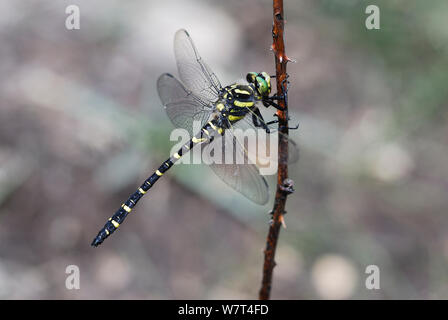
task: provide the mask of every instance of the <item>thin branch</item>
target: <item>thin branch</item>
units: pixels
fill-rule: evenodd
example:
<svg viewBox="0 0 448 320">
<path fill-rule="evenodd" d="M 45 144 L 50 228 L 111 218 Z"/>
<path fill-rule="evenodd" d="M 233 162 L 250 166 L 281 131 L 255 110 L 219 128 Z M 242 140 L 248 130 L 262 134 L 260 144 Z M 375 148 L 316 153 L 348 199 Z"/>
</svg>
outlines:
<svg viewBox="0 0 448 320">
<path fill-rule="evenodd" d="M 277 111 L 279 130 L 280 134 L 278 144 L 278 163 L 277 186 L 274 205 L 272 212 L 272 220 L 267 237 L 266 248 L 264 252 L 264 260 L 262 286 L 259 292 L 259 300 L 269 300 L 272 283 L 273 270 L 276 264 L 274 258 L 280 230 L 285 212 L 285 208 L 287 196 L 293 191 L 293 184 L 292 180 L 288 179 L 288 139 L 288 126 L 287 91 L 287 80 L 286 65 L 289 60 L 285 53 L 284 36 L 284 21 L 283 0 L 273 0 L 273 26 L 272 30 L 273 42 L 272 47 L 275 57 L 277 92 L 278 97 L 283 95 L 284 99 L 280 99 L 278 103 L 282 110 Z"/>
</svg>

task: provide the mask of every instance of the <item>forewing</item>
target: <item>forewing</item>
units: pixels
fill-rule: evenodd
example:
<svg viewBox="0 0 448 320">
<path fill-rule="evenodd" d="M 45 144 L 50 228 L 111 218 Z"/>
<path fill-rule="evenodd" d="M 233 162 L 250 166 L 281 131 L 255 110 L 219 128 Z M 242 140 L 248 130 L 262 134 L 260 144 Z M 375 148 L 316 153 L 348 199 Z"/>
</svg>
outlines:
<svg viewBox="0 0 448 320">
<path fill-rule="evenodd" d="M 178 71 L 179 71 L 180 78 L 187 88 L 203 99 L 212 102 L 216 101 L 222 87 L 219 81 L 215 75 L 200 56 L 191 38 L 186 30 L 182 29 L 176 32 L 174 42 L 174 49 Z"/>
<path fill-rule="evenodd" d="M 202 99 L 189 90 L 178 80 L 170 74 L 166 73 L 160 76 L 157 82 L 157 91 L 168 116 L 175 127 L 186 129 L 191 135 L 198 133 L 193 131 L 193 125 L 196 120 L 199 125 L 194 129 L 199 130 L 208 121 L 213 111 L 213 105 L 209 102 Z"/>
</svg>

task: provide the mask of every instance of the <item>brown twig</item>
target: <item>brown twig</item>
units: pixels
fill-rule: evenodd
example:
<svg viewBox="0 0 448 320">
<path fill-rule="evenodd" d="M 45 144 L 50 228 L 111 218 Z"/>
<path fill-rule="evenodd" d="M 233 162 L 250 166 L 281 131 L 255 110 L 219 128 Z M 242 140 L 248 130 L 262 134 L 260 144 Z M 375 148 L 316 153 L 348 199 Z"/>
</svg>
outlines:
<svg viewBox="0 0 448 320">
<path fill-rule="evenodd" d="M 273 26 L 272 30 L 273 42 L 272 47 L 275 58 L 277 90 L 277 95 L 285 97 L 277 102 L 282 109 L 277 111 L 279 130 L 280 134 L 278 144 L 278 164 L 277 187 L 274 205 L 272 212 L 272 221 L 267 238 L 266 248 L 264 252 L 264 260 L 262 286 L 259 292 L 259 300 L 269 300 L 272 283 L 272 278 L 273 270 L 276 264 L 274 258 L 281 225 L 282 225 L 285 212 L 285 206 L 287 197 L 293 190 L 293 183 L 288 177 L 288 166 L 287 162 L 288 156 L 288 121 L 287 96 L 287 80 L 286 65 L 289 60 L 285 53 L 284 36 L 284 23 L 283 0 L 273 0 Z"/>
</svg>

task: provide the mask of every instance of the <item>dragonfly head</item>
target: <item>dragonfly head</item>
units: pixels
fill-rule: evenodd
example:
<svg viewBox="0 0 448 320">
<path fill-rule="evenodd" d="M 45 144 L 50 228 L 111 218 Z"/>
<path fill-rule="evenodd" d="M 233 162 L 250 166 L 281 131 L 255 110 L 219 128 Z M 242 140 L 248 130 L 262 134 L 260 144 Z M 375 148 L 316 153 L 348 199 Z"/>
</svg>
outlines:
<svg viewBox="0 0 448 320">
<path fill-rule="evenodd" d="M 255 73 L 257 72 L 249 72 L 246 77 L 247 81 L 250 83 L 254 84 L 259 94 L 264 97 L 269 95 L 271 91 L 271 79 L 269 75 L 265 72 Z"/>
</svg>

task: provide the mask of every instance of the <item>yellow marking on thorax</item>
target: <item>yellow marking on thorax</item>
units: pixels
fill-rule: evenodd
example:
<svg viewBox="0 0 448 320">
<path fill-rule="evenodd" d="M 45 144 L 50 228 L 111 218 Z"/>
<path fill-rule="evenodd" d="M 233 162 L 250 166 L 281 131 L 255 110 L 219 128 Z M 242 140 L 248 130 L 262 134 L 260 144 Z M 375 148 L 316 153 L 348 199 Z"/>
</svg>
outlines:
<svg viewBox="0 0 448 320">
<path fill-rule="evenodd" d="M 124 204 L 122 204 L 122 208 L 127 212 L 129 213 L 133 210 L 131 208 Z"/>
<path fill-rule="evenodd" d="M 235 106 L 240 107 L 248 107 L 248 108 L 253 106 L 254 104 L 254 102 L 253 101 L 247 102 L 243 102 L 236 100 L 235 99 L 234 104 Z"/>
<path fill-rule="evenodd" d="M 142 188 L 139 188 L 138 190 L 141 194 L 145 195 L 143 194 L 146 194 L 146 190 L 145 192 Z"/>
<path fill-rule="evenodd" d="M 235 93 L 247 95 L 251 95 L 251 93 L 249 91 L 238 89 L 233 90 L 235 91 Z"/>
<path fill-rule="evenodd" d="M 217 111 L 222 111 L 225 107 L 223 103 L 218 103 L 216 106 L 216 108 L 219 110 Z"/>
<path fill-rule="evenodd" d="M 155 173 L 157 174 L 155 175 L 161 176 L 164 174 L 162 173 L 158 170 L 157 169 Z"/>
</svg>

